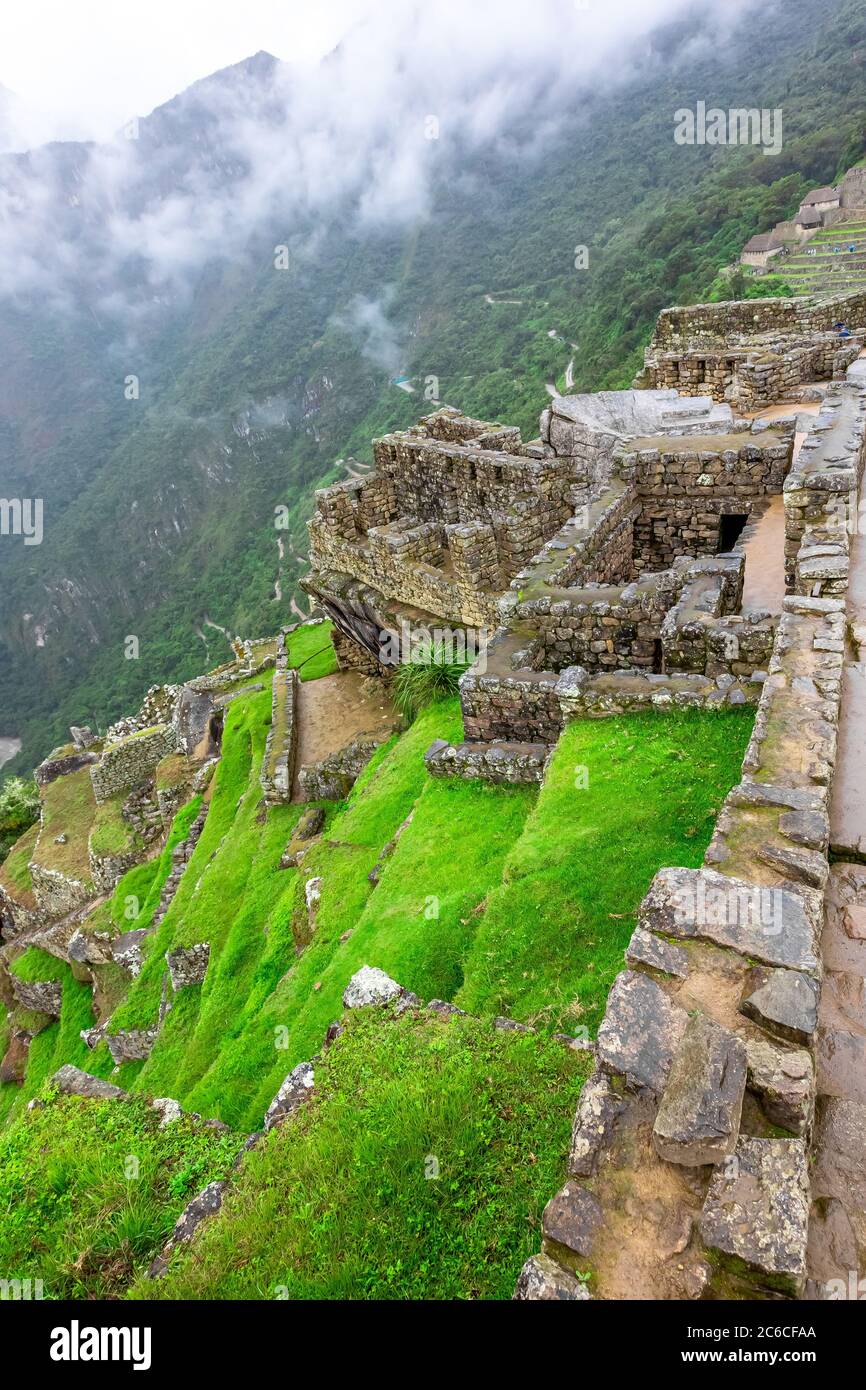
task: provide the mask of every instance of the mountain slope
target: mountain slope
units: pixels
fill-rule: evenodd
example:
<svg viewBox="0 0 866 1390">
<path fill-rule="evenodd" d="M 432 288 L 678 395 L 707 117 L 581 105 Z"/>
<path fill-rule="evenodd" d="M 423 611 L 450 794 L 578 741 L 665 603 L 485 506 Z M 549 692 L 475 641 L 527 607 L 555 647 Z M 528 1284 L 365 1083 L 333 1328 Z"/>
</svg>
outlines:
<svg viewBox="0 0 866 1390">
<path fill-rule="evenodd" d="M 372 434 L 407 424 L 425 409 L 424 387 L 472 414 L 518 423 L 531 438 L 551 380 L 561 384 L 571 358 L 576 390 L 626 384 L 661 305 L 698 299 L 747 238 L 795 208 L 806 185 L 828 181 L 862 152 L 865 19 L 856 0 L 800 1 L 753 14 L 711 53 L 694 44 L 701 18 L 660 31 L 646 48 L 629 87 L 609 95 L 574 98 L 547 140 L 523 117 L 507 140 L 488 146 L 420 141 L 430 206 L 391 222 L 359 217 L 357 189 L 338 194 L 328 208 L 297 204 L 263 175 L 271 150 L 293 138 L 284 125 L 285 71 L 264 53 L 196 85 L 145 120 L 122 152 L 72 144 L 5 159 L 3 182 L 32 199 L 34 187 L 53 190 L 61 248 L 71 248 L 68 275 L 57 269 L 40 287 L 38 235 L 16 291 L 0 312 L 0 474 L 3 496 L 43 496 L 46 540 L 38 547 L 7 536 L 0 545 L 0 733 L 25 740 L 13 769 L 30 767 L 72 722 L 104 723 L 131 705 L 157 679 L 188 677 L 228 652 L 220 628 L 252 634 L 273 631 L 301 596 L 306 517 L 314 486 L 340 475 L 337 457 L 368 454 Z M 673 112 L 702 98 L 721 105 L 783 107 L 783 152 L 673 145 Z M 239 151 L 226 141 L 227 111 L 235 125 L 251 122 L 258 139 Z M 176 261 L 152 272 L 172 233 Z M 589 247 L 589 269 L 574 269 L 576 245 Z M 128 635 L 139 638 L 139 658 L 125 659 Z M 764 54 L 759 91 L 755 91 L 754 51 Z M 288 247 L 288 269 L 274 267 L 278 246 Z M 202 212 L 190 226 L 182 196 Z M 128 378 L 138 378 L 138 399 L 127 399 Z M 408 376 L 413 395 L 390 383 Z"/>
</svg>

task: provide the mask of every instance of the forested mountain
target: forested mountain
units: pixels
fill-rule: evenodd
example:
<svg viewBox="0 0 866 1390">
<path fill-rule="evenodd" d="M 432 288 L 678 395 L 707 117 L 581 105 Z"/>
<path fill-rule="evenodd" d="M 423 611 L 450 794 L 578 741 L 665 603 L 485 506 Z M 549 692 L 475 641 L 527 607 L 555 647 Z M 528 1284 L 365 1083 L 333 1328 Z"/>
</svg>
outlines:
<svg viewBox="0 0 866 1390">
<path fill-rule="evenodd" d="M 707 41 L 703 8 L 636 45 L 598 87 L 524 95 L 503 139 L 469 138 L 473 109 L 461 111 L 459 135 L 449 135 L 444 97 L 440 139 L 429 125 L 436 84 L 394 114 L 416 122 L 415 168 L 396 158 L 385 170 L 352 142 L 338 51 L 321 67 L 322 107 L 313 112 L 303 147 L 292 124 L 298 111 L 292 71 L 263 52 L 196 85 L 105 145 L 57 144 L 0 159 L 0 495 L 44 499 L 43 544 L 5 536 L 0 544 L 0 732 L 25 741 L 14 768 L 30 768 L 73 722 L 101 724 L 130 708 L 149 683 L 188 677 L 228 652 L 223 631 L 264 635 L 292 616 L 314 488 L 341 475 L 344 456 L 367 457 L 371 436 L 414 420 L 435 396 L 472 414 L 518 423 L 531 438 L 551 380 L 561 385 L 571 358 L 575 390 L 628 384 L 657 313 L 666 303 L 697 301 L 746 239 L 794 210 L 807 186 L 830 181 L 863 153 L 862 103 L 866 86 L 866 14 L 860 0 L 790 0 L 746 11 Z M 715 106 L 783 109 L 782 151 L 673 144 L 674 112 L 702 100 Z M 310 161 L 318 124 L 334 115 L 344 136 L 325 161 Z M 130 634 L 138 638 L 138 659 L 125 659 Z M 586 269 L 574 265 L 577 246 L 589 249 Z"/>
</svg>

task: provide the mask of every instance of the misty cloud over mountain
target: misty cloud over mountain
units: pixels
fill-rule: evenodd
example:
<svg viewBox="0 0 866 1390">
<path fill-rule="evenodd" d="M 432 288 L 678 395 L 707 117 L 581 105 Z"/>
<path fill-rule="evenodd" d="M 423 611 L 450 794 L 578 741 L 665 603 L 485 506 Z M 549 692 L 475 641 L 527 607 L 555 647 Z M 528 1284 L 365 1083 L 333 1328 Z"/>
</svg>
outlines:
<svg viewBox="0 0 866 1390">
<path fill-rule="evenodd" d="M 616 0 L 603 6 L 595 0 L 537 0 L 528 16 L 526 3 L 470 6 L 452 0 L 435 6 L 386 5 L 354 29 L 318 68 L 298 68 L 261 53 L 202 81 L 147 117 L 131 122 L 109 144 L 58 143 L 4 158 L 0 172 L 0 295 L 17 300 L 34 294 L 57 309 L 81 304 L 134 335 L 136 321 L 166 300 L 185 295 L 206 262 L 240 256 L 257 230 L 267 228 L 302 261 L 324 226 L 336 219 L 360 230 L 413 223 L 430 215 L 443 174 L 466 182 L 466 155 L 484 153 L 506 161 L 538 158 L 550 147 L 564 119 L 597 93 L 610 92 L 632 77 L 719 43 L 744 7 L 741 1 L 708 11 L 691 0 Z"/>
</svg>

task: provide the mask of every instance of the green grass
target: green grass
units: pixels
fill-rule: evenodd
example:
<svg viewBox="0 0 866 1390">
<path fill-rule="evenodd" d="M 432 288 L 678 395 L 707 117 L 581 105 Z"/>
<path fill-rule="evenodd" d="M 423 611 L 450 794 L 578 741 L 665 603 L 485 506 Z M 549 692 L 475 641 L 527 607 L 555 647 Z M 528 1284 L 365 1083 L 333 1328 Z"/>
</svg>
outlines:
<svg viewBox="0 0 866 1390">
<path fill-rule="evenodd" d="M 317 1051 L 327 1025 L 342 1012 L 341 995 L 349 978 L 363 963 L 376 963 L 425 997 L 453 995 L 462 982 L 462 961 L 479 921 L 476 909 L 485 892 L 499 881 L 505 856 L 518 837 L 536 794 L 532 791 L 429 779 L 423 755 L 436 736 L 461 737 L 459 704 L 455 699 L 424 710 L 410 730 L 379 748 L 344 806 L 331 809 L 322 841 L 309 850 L 300 872 L 276 867 L 301 806 L 272 807 L 264 818 L 258 778 L 270 709 L 267 691 L 234 702 L 229 708 L 221 762 L 204 831 L 171 908 L 148 946 L 144 969 L 113 1018 L 113 1028 L 147 1027 L 157 1015 L 167 948 L 200 940 L 211 942 L 211 960 L 205 983 L 178 996 L 149 1060 L 122 1068 L 122 1084 L 176 1096 L 184 1105 L 241 1127 L 255 1128 L 289 1068 Z M 310 941 L 303 898 L 305 882 L 316 875 L 323 879 L 315 932 Z M 368 876 L 410 812 L 415 812 L 373 886 Z"/>
<path fill-rule="evenodd" d="M 308 626 L 300 626 L 286 637 L 286 649 L 290 667 L 300 668 L 299 672 L 301 681 L 313 680 L 332 673 L 337 669 L 336 656 L 330 638 L 332 627 L 330 621 Z"/>
<path fill-rule="evenodd" d="M 170 1299 L 509 1299 L 522 1262 L 538 1249 L 540 1211 L 563 1180 L 572 1116 L 589 1059 L 542 1037 L 498 1032 L 482 1021 L 406 1014 L 397 1021 L 375 1009 L 350 1019 L 345 1033 L 317 1064 L 315 1098 L 247 1157 L 219 1217 L 203 1226 L 190 1255 L 181 1253 L 157 1286 L 139 1280 L 132 1297 Z"/>
<path fill-rule="evenodd" d="M 485 913 L 464 966 L 466 981 L 455 1002 L 471 1011 L 501 1013 L 552 1028 L 596 1027 L 636 921 L 637 910 L 655 872 L 664 865 L 700 866 L 723 796 L 739 780 L 741 762 L 752 726 L 753 710 L 717 712 L 665 712 L 574 723 L 561 735 L 535 809 L 505 863 L 503 883 L 489 895 Z"/>
<path fill-rule="evenodd" d="M 226 1175 L 241 1144 L 240 1136 L 213 1131 L 185 1118 L 161 1130 L 158 1116 L 144 1101 L 102 1102 L 59 1096 L 0 1136 L 0 1269 L 4 1278 L 41 1279 L 44 1299 L 117 1298 L 160 1250 L 187 1201 L 209 1182 Z"/>
<path fill-rule="evenodd" d="M 90 848 L 97 857 L 124 854 L 143 847 L 142 839 L 122 817 L 122 807 L 127 797 L 125 793 L 108 800 L 97 806 L 90 837 Z"/>
<path fill-rule="evenodd" d="M 15 899 L 26 906 L 33 906 L 32 882 L 29 866 L 33 856 L 40 829 L 38 820 L 17 841 L 0 867 L 0 882 Z"/>
<path fill-rule="evenodd" d="M 89 769 L 85 767 L 78 771 L 58 778 L 42 789 L 43 823 L 34 858 L 42 867 L 49 868 L 86 883 L 90 882 L 88 847 L 89 836 L 97 811 Z M 61 845 L 56 842 L 63 834 L 68 838 Z"/>
<path fill-rule="evenodd" d="M 36 947 L 30 947 L 11 962 L 10 969 L 17 978 L 25 982 L 52 981 L 63 980 L 70 970 L 67 964 L 48 952 Z"/>
</svg>

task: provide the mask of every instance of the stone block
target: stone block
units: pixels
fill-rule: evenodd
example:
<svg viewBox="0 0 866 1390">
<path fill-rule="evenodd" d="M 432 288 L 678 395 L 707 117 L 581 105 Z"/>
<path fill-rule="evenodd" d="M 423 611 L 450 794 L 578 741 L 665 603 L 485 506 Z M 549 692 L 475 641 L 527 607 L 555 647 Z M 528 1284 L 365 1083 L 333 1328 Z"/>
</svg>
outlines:
<svg viewBox="0 0 866 1390">
<path fill-rule="evenodd" d="M 684 1033 L 688 1019 L 687 1012 L 670 999 L 661 986 L 645 974 L 625 970 L 616 978 L 609 994 L 606 1012 L 597 1036 L 597 1058 L 603 1070 L 624 1075 L 630 1085 L 647 1087 L 660 1094 L 666 1085 L 672 1060 Z"/>
<path fill-rule="evenodd" d="M 714 1172 L 700 1219 L 700 1233 L 707 1248 L 729 1258 L 727 1271 L 741 1289 L 796 1297 L 802 1292 L 806 1274 L 806 1255 L 810 1199 L 806 1144 L 800 1139 L 766 1139 L 741 1137 L 732 1158 Z M 724 1283 L 723 1272 L 717 1278 Z"/>
<path fill-rule="evenodd" d="M 311 1097 L 314 1086 L 314 1069 L 311 1063 L 304 1062 L 297 1065 L 285 1079 L 265 1115 L 264 1127 L 267 1131 L 286 1120 Z"/>
<path fill-rule="evenodd" d="M 519 1276 L 513 1299 L 517 1301 L 587 1301 L 591 1298 L 586 1285 L 560 1266 L 547 1255 L 541 1254 L 526 1261 Z"/>
<path fill-rule="evenodd" d="M 805 1044 L 810 1042 L 817 1026 L 819 987 L 814 978 L 798 971 L 757 967 L 748 973 L 740 1011 L 774 1036 L 794 1043 Z"/>
<path fill-rule="evenodd" d="M 699 1016 L 690 1019 L 673 1061 L 653 1129 L 654 1148 L 665 1160 L 692 1167 L 718 1162 L 734 1150 L 738 1136 L 746 1078 L 746 1051 L 741 1041 L 732 1033 L 707 1017 Z"/>
</svg>

